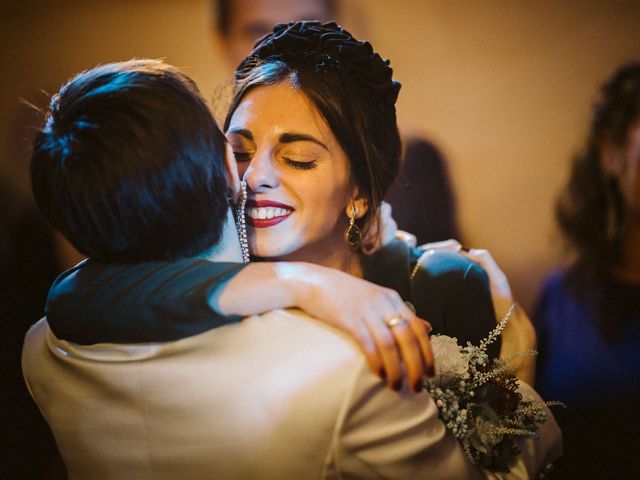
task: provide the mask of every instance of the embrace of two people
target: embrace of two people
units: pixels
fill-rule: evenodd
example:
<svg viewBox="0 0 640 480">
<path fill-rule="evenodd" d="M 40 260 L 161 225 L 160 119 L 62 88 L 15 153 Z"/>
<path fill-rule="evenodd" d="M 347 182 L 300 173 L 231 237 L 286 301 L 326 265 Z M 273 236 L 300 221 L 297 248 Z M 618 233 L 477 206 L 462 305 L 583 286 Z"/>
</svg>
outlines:
<svg viewBox="0 0 640 480">
<path fill-rule="evenodd" d="M 394 106 L 400 87 L 392 78 L 392 69 L 372 48 L 333 23 L 299 22 L 276 26 L 237 68 L 234 94 L 222 133 L 192 80 L 161 61 L 137 60 L 100 66 L 75 76 L 54 96 L 45 123 L 35 138 L 31 172 L 35 198 L 46 219 L 89 259 L 61 275 L 50 289 L 46 316 L 30 329 L 24 344 L 23 365 L 27 385 L 54 434 L 70 478 L 241 478 L 530 478 L 560 455 L 560 432 L 551 414 L 536 436 L 519 442 L 520 454 L 508 474 L 476 467 L 440 419 L 434 399 L 422 389 L 423 376 L 433 376 L 434 362 L 428 336 L 430 330 L 476 344 L 492 330 L 510 292 L 497 292 L 504 283 L 487 253 L 465 254 L 453 250 L 423 251 L 394 240 L 380 203 L 400 166 L 400 143 Z M 529 323 L 516 317 L 491 355 L 505 357 L 527 344 Z M 530 386 L 533 373 L 526 363 L 518 373 L 522 398 L 540 399 Z"/>
</svg>

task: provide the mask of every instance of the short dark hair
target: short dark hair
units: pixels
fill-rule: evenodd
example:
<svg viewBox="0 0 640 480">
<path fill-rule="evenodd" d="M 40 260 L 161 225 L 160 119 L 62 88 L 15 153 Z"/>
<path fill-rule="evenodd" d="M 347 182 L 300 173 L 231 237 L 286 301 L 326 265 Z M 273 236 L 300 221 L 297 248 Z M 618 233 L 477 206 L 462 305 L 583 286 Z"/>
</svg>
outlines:
<svg viewBox="0 0 640 480">
<path fill-rule="evenodd" d="M 215 13 L 215 25 L 219 32 L 225 35 L 228 33 L 231 15 L 232 4 L 234 0 L 212 0 L 212 9 Z M 336 9 L 336 4 L 335 0 L 324 0 L 325 7 L 330 14 L 330 17 L 335 17 Z"/>
<path fill-rule="evenodd" d="M 401 142 L 397 126 L 395 103 L 400 87 L 399 83 L 392 80 L 392 70 L 372 48 L 369 43 L 356 40 L 351 34 L 334 23 L 306 22 L 294 22 L 276 26 L 273 34 L 263 38 L 237 69 L 234 93 L 224 125 L 226 132 L 233 114 L 246 94 L 254 88 L 288 81 L 308 97 L 324 118 L 349 160 L 351 181 L 360 188 L 360 193 L 368 201 L 368 212 L 357 222 L 365 231 L 373 225 L 380 205 L 400 169 Z"/>
<path fill-rule="evenodd" d="M 31 164 L 32 189 L 38 206 L 51 225 L 58 229 L 81 252 L 98 261 L 123 263 L 156 260 L 167 260 L 196 255 L 219 242 L 228 209 L 226 197 L 225 139 L 193 81 L 172 67 L 158 60 L 133 60 L 128 62 L 106 64 L 76 75 L 53 96 L 43 126 L 35 136 Z"/>
</svg>

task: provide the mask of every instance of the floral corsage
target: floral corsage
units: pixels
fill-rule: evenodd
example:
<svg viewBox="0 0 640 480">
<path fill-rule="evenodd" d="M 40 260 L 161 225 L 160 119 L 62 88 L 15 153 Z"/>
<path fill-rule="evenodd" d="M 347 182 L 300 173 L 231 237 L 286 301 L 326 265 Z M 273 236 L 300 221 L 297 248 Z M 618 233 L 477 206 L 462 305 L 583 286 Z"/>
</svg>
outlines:
<svg viewBox="0 0 640 480">
<path fill-rule="evenodd" d="M 439 409 L 439 418 L 460 442 L 465 452 L 473 463 L 493 471 L 509 472 L 520 451 L 516 442 L 517 437 L 537 437 L 537 425 L 547 421 L 546 406 L 563 405 L 559 402 L 543 402 L 523 399 L 518 390 L 518 380 L 513 373 L 508 361 L 496 359 L 490 361 L 486 352 L 487 346 L 494 342 L 501 334 L 513 312 L 513 305 L 506 315 L 489 335 L 477 347 L 469 343 L 465 347 L 458 346 L 457 339 L 442 335 L 432 335 L 431 341 L 436 363 L 435 376 L 424 381 L 424 387 L 433 397 Z M 517 355 L 537 355 L 536 351 L 527 351 Z"/>
</svg>

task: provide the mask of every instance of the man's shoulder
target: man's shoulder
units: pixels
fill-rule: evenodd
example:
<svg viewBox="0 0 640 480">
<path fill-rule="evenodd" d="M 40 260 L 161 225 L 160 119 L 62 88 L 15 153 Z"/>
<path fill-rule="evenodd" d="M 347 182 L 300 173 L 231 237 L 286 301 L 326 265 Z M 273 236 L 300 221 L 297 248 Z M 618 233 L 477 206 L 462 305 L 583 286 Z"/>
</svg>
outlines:
<svg viewBox="0 0 640 480">
<path fill-rule="evenodd" d="M 418 278 L 418 276 L 427 278 L 433 282 L 457 282 L 468 281 L 472 279 L 483 281 L 488 279 L 485 271 L 478 265 L 460 253 L 450 250 L 424 250 L 420 248 L 412 249 L 412 263 L 413 269 L 412 273 L 414 277 Z"/>
<path fill-rule="evenodd" d="M 291 363 L 294 357 L 300 359 L 305 358 L 323 363 L 328 367 L 337 364 L 351 363 L 356 367 L 366 361 L 354 341 L 342 332 L 316 319 L 297 309 L 277 309 L 258 315 L 245 318 L 239 323 L 220 328 L 220 341 L 227 341 L 225 337 L 234 342 L 246 340 L 251 344 L 251 349 L 261 349 L 273 359 L 280 357 L 279 352 L 283 353 L 284 361 L 287 357 Z"/>
<path fill-rule="evenodd" d="M 222 356 L 241 358 L 263 358 L 262 364 L 267 365 L 277 361 L 285 362 L 293 369 L 297 360 L 323 364 L 327 369 L 334 365 L 351 363 L 356 370 L 366 362 L 354 341 L 345 334 L 297 309 L 278 309 L 245 318 L 239 322 L 211 329 L 201 333 L 169 342 L 98 343 L 86 345 L 79 344 L 58 338 L 51 329 L 46 316 L 33 325 L 26 334 L 24 347 L 25 351 L 40 348 L 46 343 L 55 351 L 65 351 L 67 356 L 107 363 L 120 355 L 131 356 L 135 350 L 137 356 L 145 349 L 147 358 L 171 356 L 183 354 L 216 361 Z"/>
<path fill-rule="evenodd" d="M 85 261 L 60 275 L 50 289 L 46 311 L 50 326 L 58 337 L 79 344 L 155 342 L 169 341 L 194 335 L 238 320 L 238 317 L 225 317 L 217 313 L 209 304 L 209 300 L 221 285 L 243 268 L 242 264 L 212 262 L 200 259 L 189 258 L 173 261 L 159 261 L 130 264 L 103 264 L 92 261 Z"/>
<path fill-rule="evenodd" d="M 411 282 L 414 297 L 425 299 L 430 298 L 437 303 L 448 304 L 453 300 L 458 301 L 474 301 L 479 298 L 489 298 L 489 277 L 483 268 L 457 252 L 448 250 L 432 250 L 424 251 L 420 249 L 414 249 L 412 265 Z"/>
</svg>

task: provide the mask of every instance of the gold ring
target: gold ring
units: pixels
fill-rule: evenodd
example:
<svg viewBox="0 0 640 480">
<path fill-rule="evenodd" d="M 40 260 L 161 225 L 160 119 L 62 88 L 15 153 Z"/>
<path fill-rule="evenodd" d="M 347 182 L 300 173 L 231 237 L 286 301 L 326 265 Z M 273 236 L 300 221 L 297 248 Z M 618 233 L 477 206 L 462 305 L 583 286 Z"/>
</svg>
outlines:
<svg viewBox="0 0 640 480">
<path fill-rule="evenodd" d="M 384 319 L 385 324 L 390 328 L 391 328 L 395 327 L 399 325 L 403 325 L 407 323 L 406 319 L 398 315 L 397 315 Z"/>
</svg>

